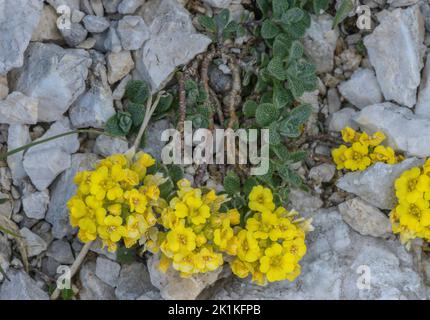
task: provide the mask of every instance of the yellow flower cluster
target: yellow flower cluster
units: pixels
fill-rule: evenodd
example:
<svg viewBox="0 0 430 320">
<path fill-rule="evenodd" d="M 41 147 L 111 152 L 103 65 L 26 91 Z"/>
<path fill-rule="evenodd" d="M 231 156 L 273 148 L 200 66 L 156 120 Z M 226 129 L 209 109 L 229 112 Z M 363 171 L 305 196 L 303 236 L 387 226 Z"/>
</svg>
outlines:
<svg viewBox="0 0 430 320">
<path fill-rule="evenodd" d="M 350 147 L 342 145 L 338 148 L 332 150 L 332 156 L 338 170 L 345 169 L 353 171 L 366 169 L 369 166 L 377 162 L 383 162 L 389 164 L 394 164 L 404 159 L 402 156 L 397 156 L 392 148 L 380 145 L 386 138 L 382 132 L 377 132 L 369 136 L 366 132 L 360 133 L 349 127 L 345 127 L 341 132 L 343 141 L 352 145 Z"/>
<path fill-rule="evenodd" d="M 235 257 L 230 264 L 233 273 L 239 277 L 244 278 L 251 274 L 253 281 L 260 285 L 264 285 L 268 282 L 272 282 L 286 280 L 292 281 L 300 274 L 301 270 L 299 262 L 306 253 L 305 236 L 305 232 L 311 230 L 310 220 L 298 219 L 294 220 L 298 213 L 294 211 L 289 212 L 283 207 L 275 207 L 271 190 L 260 185 L 254 187 L 249 195 L 249 201 L 248 206 L 251 212 L 244 229 L 239 229 L 229 241 L 235 245 L 236 249 Z"/>
<path fill-rule="evenodd" d="M 416 167 L 406 171 L 395 181 L 395 190 L 398 203 L 394 210 L 390 214 L 390 219 L 392 223 L 393 232 L 400 234 L 401 243 L 409 243 L 409 240 L 418 237 L 430 241 L 430 159 L 427 159 L 422 168 Z"/>
<path fill-rule="evenodd" d="M 70 213 L 70 222 L 72 226 L 79 228 L 78 236 L 81 241 L 86 243 L 94 240 L 98 237 L 103 241 L 103 245 L 108 247 L 108 251 L 116 251 L 117 243 L 122 239 L 126 247 L 131 247 L 139 241 L 156 222 L 156 211 L 160 201 L 159 196 L 160 192 L 158 186 L 165 181 L 160 175 L 147 175 L 147 168 L 154 165 L 155 161 L 150 155 L 143 153 L 138 153 L 133 161 L 121 154 L 116 154 L 100 161 L 92 171 L 83 171 L 76 174 L 74 181 L 77 186 L 77 192 L 67 203 Z"/>
<path fill-rule="evenodd" d="M 211 189 L 204 191 L 199 188 L 193 188 L 188 180 L 184 179 L 177 182 L 178 190 L 176 196 L 170 201 L 168 206 L 162 211 L 159 220 L 160 225 L 164 227 L 165 231 L 160 231 L 148 241 L 147 246 L 152 252 L 161 251 L 160 269 L 165 272 L 171 266 L 180 273 L 182 277 L 188 277 L 195 273 L 202 273 L 212 271 L 222 266 L 224 262 L 222 252 L 235 252 L 234 244 L 230 241 L 234 232 L 232 228 L 240 222 L 240 216 L 237 210 L 230 210 L 226 213 L 219 213 L 222 204 L 228 200 L 225 195 L 216 195 L 215 191 Z"/>
</svg>

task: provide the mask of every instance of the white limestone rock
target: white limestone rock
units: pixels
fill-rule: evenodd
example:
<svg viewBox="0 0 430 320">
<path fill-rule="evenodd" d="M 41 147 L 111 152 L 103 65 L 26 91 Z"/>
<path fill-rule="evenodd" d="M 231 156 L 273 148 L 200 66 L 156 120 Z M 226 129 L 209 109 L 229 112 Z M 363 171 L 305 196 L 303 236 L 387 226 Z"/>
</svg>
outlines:
<svg viewBox="0 0 430 320">
<path fill-rule="evenodd" d="M 36 124 L 38 115 L 38 107 L 39 103 L 38 100 L 30 97 L 28 97 L 20 92 L 14 92 L 9 94 L 5 100 L 0 100 L 0 123 L 7 124 Z"/>
<path fill-rule="evenodd" d="M 26 125 L 10 125 L 8 131 L 8 151 L 12 150 L 25 145 L 29 143 L 31 139 L 29 131 L 29 127 Z M 26 172 L 25 172 L 22 160 L 23 158 L 23 151 L 12 155 L 7 158 L 7 162 L 11 173 L 14 184 L 17 185 L 27 176 Z"/>
<path fill-rule="evenodd" d="M 21 235 L 24 239 L 24 241 L 26 245 L 28 257 L 34 257 L 47 250 L 47 244 L 44 239 L 43 239 L 38 235 L 34 233 L 30 230 L 25 227 L 20 230 Z"/>
<path fill-rule="evenodd" d="M 387 102 L 385 103 L 372 105 L 365 108 L 355 115 L 354 120 L 362 129 L 369 133 L 381 131 L 385 134 L 387 138 L 386 143 L 393 148 L 398 151 L 404 152 L 411 156 L 424 157 L 430 156 L 430 119 L 419 115 L 415 115 L 410 109 L 404 107 L 400 107 L 392 103 Z"/>
<path fill-rule="evenodd" d="M 341 177 L 336 184 L 342 190 L 355 194 L 372 205 L 380 209 L 389 210 L 393 209 L 397 202 L 395 194 L 394 185 L 395 180 L 405 171 L 413 167 L 422 165 L 425 160 L 414 158 L 409 158 L 395 165 L 391 165 L 379 162 L 369 167 L 364 171 L 350 172 Z"/>
<path fill-rule="evenodd" d="M 114 84 L 122 79 L 132 71 L 135 65 L 131 55 L 130 51 L 122 51 L 118 53 L 109 53 L 107 56 L 108 80 L 110 84 Z"/>
<path fill-rule="evenodd" d="M 341 83 L 338 87 L 341 94 L 352 104 L 360 109 L 373 104 L 380 103 L 384 100 L 376 77 L 373 71 L 369 69 L 364 69 L 360 68 L 355 71 L 352 75 L 350 79 L 346 81 Z"/>
<path fill-rule="evenodd" d="M 117 32 L 121 40 L 122 48 L 125 50 L 136 50 L 140 49 L 145 41 L 149 39 L 150 36 L 148 27 L 140 16 L 124 16 L 118 23 Z"/>
<path fill-rule="evenodd" d="M 96 139 L 94 146 L 93 152 L 102 156 L 107 157 L 113 154 L 124 153 L 128 150 L 128 140 L 117 137 L 113 137 L 105 135 L 99 135 Z"/>
<path fill-rule="evenodd" d="M 421 83 L 419 88 L 417 102 L 415 108 L 415 113 L 419 115 L 424 115 L 422 116 L 430 117 L 430 54 L 428 54 L 427 57 L 425 68 L 423 69 Z"/>
<path fill-rule="evenodd" d="M 42 13 L 43 1 L 39 0 L 0 0 L 0 75 L 5 75 L 12 69 L 17 68 L 22 66 L 24 61 L 24 53 L 30 41 L 33 31 L 37 26 Z"/>
<path fill-rule="evenodd" d="M 38 117 L 38 121 L 49 122 L 60 119 L 70 106 L 85 90 L 85 83 L 88 73 L 88 68 L 91 64 L 91 60 L 88 53 L 84 50 L 72 49 L 64 49 L 54 44 L 32 43 L 26 53 L 26 58 L 24 66 L 19 71 L 16 86 L 16 90 L 21 92 L 28 96 L 39 100 Z"/>
<path fill-rule="evenodd" d="M 25 213 L 28 218 L 39 220 L 44 219 L 49 203 L 49 194 L 48 190 L 43 190 L 45 191 L 36 192 L 28 194 L 23 197 L 22 202 L 23 208 Z"/>
<path fill-rule="evenodd" d="M 344 128 L 348 126 L 352 128 L 357 129 L 357 125 L 353 120 L 354 116 L 358 113 L 353 108 L 345 107 L 347 108 L 343 108 L 338 111 L 331 114 L 330 115 L 328 119 L 328 126 L 330 131 L 339 132 Z"/>
<path fill-rule="evenodd" d="M 37 26 L 34 30 L 30 41 L 38 42 L 49 41 L 60 42 L 64 40 L 58 29 L 57 25 L 57 21 L 59 17 L 57 14 L 55 9 L 52 6 L 44 4 L 43 6 L 43 10 Z"/>
<path fill-rule="evenodd" d="M 32 279 L 24 270 L 20 270 L 10 269 L 7 274 L 10 280 L 5 282 L 0 288 L 0 300 L 49 300 L 49 295 L 39 287 L 35 280 Z"/>
<path fill-rule="evenodd" d="M 376 72 L 377 78 L 383 94 L 386 100 L 393 100 L 402 105 L 412 108 L 416 102 L 416 92 L 420 82 L 420 72 L 423 66 L 423 59 L 425 48 L 423 44 L 424 38 L 424 20 L 417 5 L 406 9 L 397 9 L 391 12 L 384 12 L 380 25 L 369 35 L 364 38 L 364 43 L 367 49 L 370 61 Z"/>
</svg>

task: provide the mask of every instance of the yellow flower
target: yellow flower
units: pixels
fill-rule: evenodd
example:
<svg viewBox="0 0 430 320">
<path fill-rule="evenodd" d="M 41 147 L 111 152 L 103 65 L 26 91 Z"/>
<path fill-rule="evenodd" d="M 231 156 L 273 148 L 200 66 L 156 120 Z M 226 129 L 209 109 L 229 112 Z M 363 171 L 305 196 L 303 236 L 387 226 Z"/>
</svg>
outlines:
<svg viewBox="0 0 430 320">
<path fill-rule="evenodd" d="M 233 238 L 234 234 L 233 230 L 230 226 L 230 222 L 228 219 L 224 219 L 222 224 L 222 228 L 214 230 L 214 243 L 218 246 L 219 246 L 221 250 L 225 250 L 227 248 L 230 241 Z"/>
<path fill-rule="evenodd" d="M 284 254 L 282 246 L 278 243 L 274 243 L 273 245 L 265 250 L 265 255 L 260 258 L 260 271 L 266 275 L 268 281 L 271 282 L 284 280 L 286 278 L 286 274 L 293 272 L 295 267 L 296 260 L 294 256 L 290 253 Z"/>
<path fill-rule="evenodd" d="M 198 270 L 199 268 L 200 272 L 208 272 L 213 271 L 220 267 L 223 263 L 223 259 L 221 254 L 219 253 L 215 253 L 212 248 L 205 247 L 204 246 L 196 256 L 195 259 L 195 264 Z"/>
<path fill-rule="evenodd" d="M 372 135 L 370 137 L 367 133 L 363 132 L 360 136 L 358 140 L 364 145 L 372 146 L 374 147 L 380 144 L 386 138 L 384 134 L 381 132 L 376 132 Z"/>
<path fill-rule="evenodd" d="M 296 259 L 298 262 L 306 253 L 306 246 L 303 238 L 299 237 L 296 238 L 292 240 L 283 241 L 283 245 L 284 251 L 293 255 Z"/>
<path fill-rule="evenodd" d="M 230 265 L 232 272 L 240 278 L 245 278 L 250 274 L 248 273 L 253 272 L 254 268 L 253 268 L 251 263 L 246 262 L 239 259 L 234 259 L 230 264 Z"/>
<path fill-rule="evenodd" d="M 398 206 L 396 207 L 396 211 L 399 217 L 400 224 L 405 226 L 410 229 L 416 231 L 420 231 L 424 227 L 430 226 L 430 212 L 429 205 L 428 201 L 423 199 L 419 199 L 413 203 L 404 202 L 400 202 Z"/>
<path fill-rule="evenodd" d="M 78 237 L 80 241 L 85 243 L 88 242 L 93 241 L 96 239 L 97 235 L 97 231 L 96 224 L 91 219 L 87 218 L 83 218 L 79 220 L 79 228 Z"/>
<path fill-rule="evenodd" d="M 341 130 L 342 139 L 347 143 L 352 143 L 357 142 L 360 136 L 355 130 L 349 127 L 345 127 L 345 128 Z"/>
<path fill-rule="evenodd" d="M 108 190 L 106 196 L 108 200 L 113 201 L 117 199 L 121 199 L 121 198 L 123 195 L 123 190 L 121 187 L 117 186 L 114 187 Z"/>
<path fill-rule="evenodd" d="M 173 229 L 168 232 L 166 239 L 167 243 L 167 247 L 171 252 L 188 251 L 188 252 L 193 251 L 196 247 L 196 236 L 192 230 L 192 229 L 184 227 L 181 223 Z"/>
<path fill-rule="evenodd" d="M 231 225 L 236 225 L 240 224 L 240 214 L 238 210 L 234 208 L 227 211 L 227 215 L 229 218 Z"/>
<path fill-rule="evenodd" d="M 121 217 L 117 216 L 108 215 L 104 220 L 104 225 L 99 226 L 98 230 L 100 237 L 104 240 L 109 240 L 113 242 L 118 242 L 125 234 L 126 229 L 125 228 L 122 224 L 123 221 Z"/>
<path fill-rule="evenodd" d="M 147 203 L 147 201 L 146 196 L 141 193 L 137 190 L 133 189 L 129 191 L 125 191 L 124 198 L 128 200 L 128 203 L 130 207 L 130 212 L 144 213 L 146 209 Z"/>
<path fill-rule="evenodd" d="M 245 230 L 241 230 L 238 235 L 238 248 L 237 253 L 239 258 L 244 261 L 249 262 L 253 262 L 258 260 L 261 254 L 259 246 L 257 241 L 254 237 L 252 233 Z"/>
<path fill-rule="evenodd" d="M 400 200 L 404 200 L 410 203 L 415 203 L 418 199 L 423 198 L 423 191 L 418 190 L 417 186 L 421 172 L 420 168 L 415 167 L 411 169 L 404 172 L 395 182 L 396 195 Z"/>
<path fill-rule="evenodd" d="M 195 258 L 194 254 L 187 252 L 178 252 L 180 253 L 176 253 L 173 257 L 173 264 L 172 264 L 174 268 L 175 269 L 186 274 L 189 274 L 193 272 L 195 267 Z"/>
<path fill-rule="evenodd" d="M 188 216 L 189 212 L 188 206 L 182 202 L 179 201 L 174 204 L 174 209 L 175 215 L 179 218 L 184 218 Z"/>
<path fill-rule="evenodd" d="M 251 210 L 262 212 L 266 211 L 270 211 L 274 210 L 275 206 L 273 202 L 273 196 L 271 190 L 260 185 L 256 186 L 255 185 L 249 195 L 249 205 L 248 205 Z"/>
<path fill-rule="evenodd" d="M 344 154 L 347 160 L 344 163 L 345 168 L 353 171 L 366 169 L 371 163 L 371 161 L 368 155 L 368 147 L 359 142 L 355 142 L 357 143 L 353 143 L 352 147 L 346 150 Z"/>
<path fill-rule="evenodd" d="M 370 155 L 371 160 L 372 159 L 373 163 L 379 162 L 383 162 L 389 164 L 395 164 L 397 161 L 394 150 L 392 148 L 388 147 L 380 146 L 376 146 L 372 153 Z"/>
<path fill-rule="evenodd" d="M 333 149 L 331 153 L 332 155 L 333 160 L 335 163 L 337 167 L 337 170 L 340 170 L 345 168 L 345 166 L 344 164 L 347 159 L 345 155 L 345 151 L 349 149 L 344 145 L 342 145 L 338 148 Z"/>
<path fill-rule="evenodd" d="M 139 152 L 136 157 L 138 159 L 132 164 L 131 169 L 138 174 L 139 178 L 141 179 L 145 176 L 147 172 L 147 168 L 150 167 L 155 164 L 155 160 L 148 154 Z"/>
</svg>

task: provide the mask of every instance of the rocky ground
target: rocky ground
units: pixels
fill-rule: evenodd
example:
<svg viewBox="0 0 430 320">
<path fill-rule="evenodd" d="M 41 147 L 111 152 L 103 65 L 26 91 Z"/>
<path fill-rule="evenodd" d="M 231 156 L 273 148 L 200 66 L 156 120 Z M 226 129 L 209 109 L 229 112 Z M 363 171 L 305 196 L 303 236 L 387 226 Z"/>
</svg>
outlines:
<svg viewBox="0 0 430 320">
<path fill-rule="evenodd" d="M 307 128 L 323 138 L 305 142 L 304 147 L 311 152 L 309 159 L 296 165 L 299 172 L 312 188 L 310 193 L 293 189 L 290 205 L 307 217 L 313 217 L 315 229 L 307 238 L 308 252 L 302 263 L 302 274 L 293 284 L 287 281 L 260 287 L 233 277 L 225 270 L 183 280 L 174 273 L 160 274 L 156 268 L 157 258 L 153 257 L 122 264 L 117 254 L 106 253 L 95 244 L 74 282 L 74 289 L 79 299 L 198 299 L 426 299 L 430 297 L 430 260 L 417 241 L 408 252 L 391 232 L 388 213 L 395 203 L 393 182 L 404 169 L 421 164 L 430 154 L 430 6 L 429 0 L 362 0 L 371 8 L 372 30 L 363 32 L 345 23 L 332 31 L 333 17 L 327 14 L 312 17 L 312 24 L 304 40 L 305 51 L 316 62 L 320 89 L 301 98 L 314 106 L 315 116 Z M 228 7 L 236 18 L 250 1 L 230 0 L 0 0 L 0 144 L 2 152 L 76 128 L 103 128 L 109 118 L 123 108 L 121 101 L 129 79 L 144 79 L 157 91 L 165 86 L 178 66 L 185 65 L 206 50 L 212 40 L 194 28 L 195 7 L 209 13 Z M 9 199 L 0 204 L 0 216 L 16 225 L 23 238 L 16 240 L 0 233 L 0 263 L 9 280 L 0 275 L 0 299 L 47 299 L 59 265 L 71 265 L 82 245 L 75 237 L 75 232 L 69 225 L 66 201 L 74 192 L 73 177 L 77 171 L 90 168 L 99 158 L 128 150 L 129 144 L 124 139 L 86 134 L 75 134 L 37 146 L 12 156 L 0 163 L 0 197 Z M 335 146 L 339 131 L 345 126 L 382 131 L 387 135 L 389 145 L 407 155 L 407 160 L 395 165 L 377 164 L 362 172 L 344 174 L 337 172 L 330 159 L 330 149 Z M 160 153 L 159 132 L 172 126 L 168 119 L 150 122 L 147 151 L 156 155 Z M 231 87 L 231 71 L 226 68 L 211 68 L 210 80 L 213 87 Z M 57 29 L 57 8 L 65 4 L 70 8 L 71 29 Z M 357 285 L 363 265 L 370 269 L 370 288 L 360 289 Z M 23 245 L 27 252 L 29 267 L 22 253 Z M 195 171 L 187 170 L 190 179 Z"/>
</svg>

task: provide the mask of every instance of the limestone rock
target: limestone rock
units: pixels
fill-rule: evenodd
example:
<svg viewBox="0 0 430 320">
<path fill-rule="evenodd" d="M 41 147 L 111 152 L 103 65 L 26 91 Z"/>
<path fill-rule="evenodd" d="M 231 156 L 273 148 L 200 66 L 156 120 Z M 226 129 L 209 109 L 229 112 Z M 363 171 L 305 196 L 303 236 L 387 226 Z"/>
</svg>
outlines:
<svg viewBox="0 0 430 320">
<path fill-rule="evenodd" d="M 57 22 L 58 16 L 54 8 L 48 5 L 43 5 L 43 10 L 37 26 L 33 32 L 31 39 L 31 41 L 43 42 L 44 41 L 55 41 L 59 42 L 63 41 L 63 38 L 59 31 L 57 27 Z"/>
<path fill-rule="evenodd" d="M 117 8 L 119 13 L 124 14 L 131 14 L 135 13 L 138 8 L 146 1 L 143 0 L 122 0 L 122 1 L 118 6 Z"/>
<path fill-rule="evenodd" d="M 95 273 L 96 271 L 96 266 L 95 262 L 89 262 L 84 264 L 80 271 L 79 275 L 82 286 L 79 295 L 81 300 L 116 300 L 114 289 L 110 286 L 97 277 Z"/>
<path fill-rule="evenodd" d="M 109 20 L 105 19 L 107 18 L 92 15 L 88 15 L 83 18 L 83 22 L 86 29 L 88 31 L 92 33 L 100 33 L 106 30 L 110 25 Z"/>
<path fill-rule="evenodd" d="M 373 104 L 380 103 L 384 100 L 378 83 L 375 75 L 373 71 L 369 69 L 357 69 L 353 74 L 349 80 L 341 83 L 338 87 L 340 92 L 347 100 L 360 109 Z"/>
<path fill-rule="evenodd" d="M 40 288 L 34 280 L 26 273 L 22 270 L 18 270 L 10 269 L 7 274 L 11 281 L 6 281 L 0 288 L 0 300 L 49 300 L 48 294 Z"/>
<path fill-rule="evenodd" d="M 417 101 L 415 108 L 415 113 L 423 116 L 430 117 L 430 54 L 427 55 L 427 59 L 425 67 L 422 73 L 422 77 L 421 82 L 419 89 Z"/>
<path fill-rule="evenodd" d="M 118 299 L 123 300 L 135 300 L 139 297 L 144 293 L 153 289 L 146 266 L 142 263 L 138 262 L 131 263 L 133 264 L 123 266 L 118 280 L 118 284 L 115 293 Z"/>
<path fill-rule="evenodd" d="M 415 115 L 410 109 L 398 106 L 392 103 L 387 102 L 385 103 L 372 105 L 363 109 L 354 116 L 354 121 L 364 130 L 369 133 L 377 131 L 382 131 L 387 137 L 386 143 L 396 150 L 404 152 L 411 156 L 424 157 L 430 156 L 430 130 L 428 130 L 430 123 L 430 119 L 419 115 Z"/>
<path fill-rule="evenodd" d="M 109 285 L 113 287 L 116 287 L 118 283 L 118 279 L 120 274 L 121 267 L 118 263 L 106 258 L 102 257 L 98 257 L 96 261 L 96 275 L 103 281 Z"/>
<path fill-rule="evenodd" d="M 390 210 L 393 209 L 397 202 L 395 195 L 394 184 L 395 180 L 405 171 L 415 166 L 419 166 L 423 164 L 424 160 L 413 158 L 409 158 L 395 165 L 391 165 L 379 162 L 366 169 L 367 170 L 348 173 L 339 179 L 336 185 L 343 190 L 354 194 L 378 208 Z"/>
<path fill-rule="evenodd" d="M 74 101 L 77 97 L 83 93 L 85 89 L 85 82 L 91 61 L 87 52 L 83 50 L 69 49 L 64 49 L 54 44 L 33 43 L 27 51 L 26 56 L 26 61 L 23 67 L 19 72 L 16 86 L 16 90 L 21 92 L 28 96 L 39 100 L 38 121 L 47 122 L 58 120 Z"/>
<path fill-rule="evenodd" d="M 140 49 L 145 41 L 149 39 L 149 29 L 142 18 L 138 16 L 126 16 L 118 22 L 117 32 L 121 40 L 122 48 L 125 50 L 136 50 Z"/>
<path fill-rule="evenodd" d="M 124 139 L 122 139 L 118 137 L 112 137 L 104 135 L 99 135 L 96 139 L 94 146 L 94 153 L 98 154 L 104 157 L 111 156 L 109 155 L 120 153 L 125 153 L 128 149 L 128 142 Z"/>
<path fill-rule="evenodd" d="M 24 57 L 24 52 L 29 44 L 33 31 L 37 27 L 42 11 L 43 5 L 43 1 L 39 0 L 0 0 L 0 34 L 2 35 L 0 39 L 0 75 L 6 75 L 11 69 L 20 67 L 23 65 Z"/>
<path fill-rule="evenodd" d="M 46 254 L 47 256 L 52 258 L 57 262 L 61 264 L 71 265 L 74 261 L 74 256 L 70 245 L 68 241 L 66 240 L 56 240 L 54 241 L 53 241 Z"/>
<path fill-rule="evenodd" d="M 423 59 L 425 48 L 423 44 L 424 38 L 424 20 L 417 5 L 406 9 L 397 9 L 391 12 L 387 12 L 381 19 L 380 25 L 376 27 L 372 33 L 364 38 L 364 43 L 367 49 L 370 61 L 376 72 L 377 78 L 383 94 L 386 100 L 393 100 L 402 105 L 412 108 L 416 102 L 416 91 L 420 83 L 420 72 L 423 66 Z"/>
<path fill-rule="evenodd" d="M 23 209 L 27 217 L 34 219 L 40 220 L 45 218 L 45 215 L 48 207 L 49 201 L 49 196 L 48 189 L 40 192 L 35 192 L 24 196 L 22 200 Z"/>
<path fill-rule="evenodd" d="M 23 227 L 20 231 L 21 236 L 24 238 L 24 241 L 26 245 L 28 257 L 31 257 L 36 256 L 45 251 L 46 251 L 47 247 L 47 243 L 39 236 L 27 228 Z"/>
<path fill-rule="evenodd" d="M 131 55 L 130 51 L 122 51 L 117 53 L 111 53 L 107 55 L 108 79 L 109 83 L 112 84 L 116 83 L 130 73 L 130 72 L 134 67 L 134 62 Z"/>
<path fill-rule="evenodd" d="M 340 132 L 341 130 L 347 126 L 348 126 L 355 129 L 358 127 L 356 123 L 354 123 L 353 119 L 357 112 L 352 108 L 346 107 L 348 108 L 343 108 L 338 111 L 331 114 L 328 119 L 328 127 L 330 131 Z"/>
<path fill-rule="evenodd" d="M 21 125 L 17 124 L 15 125 L 10 125 L 8 131 L 8 151 L 15 149 L 29 143 L 31 140 L 29 132 L 29 127 L 26 125 Z M 20 181 L 27 176 L 26 172 L 25 172 L 22 160 L 23 158 L 23 151 L 12 155 L 7 158 L 7 162 L 11 172 L 14 184 L 19 184 Z"/>
<path fill-rule="evenodd" d="M 9 124 L 37 124 L 38 106 L 38 100 L 33 98 L 28 97 L 23 94 L 19 92 L 13 92 L 3 101 L 0 100 L 0 123 Z"/>
</svg>

